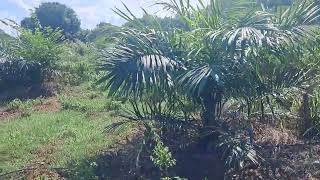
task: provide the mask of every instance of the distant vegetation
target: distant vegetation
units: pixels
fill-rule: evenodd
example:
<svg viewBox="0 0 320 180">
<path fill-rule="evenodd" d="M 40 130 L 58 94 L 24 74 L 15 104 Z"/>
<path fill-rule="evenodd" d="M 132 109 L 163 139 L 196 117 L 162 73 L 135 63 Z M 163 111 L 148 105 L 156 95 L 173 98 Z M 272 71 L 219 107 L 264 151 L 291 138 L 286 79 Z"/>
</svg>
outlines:
<svg viewBox="0 0 320 180">
<path fill-rule="evenodd" d="M 35 9 L 35 12 L 31 14 L 31 17 L 27 17 L 21 21 L 21 26 L 24 28 L 34 30 L 37 28 L 43 28 L 50 27 L 53 29 L 57 29 L 57 28 L 61 29 L 65 36 L 70 37 L 74 36 L 74 35 L 80 31 L 80 21 L 76 15 L 74 10 L 66 6 L 66 5 L 55 2 L 45 2 L 47 3 L 42 3 L 39 7 Z"/>
</svg>

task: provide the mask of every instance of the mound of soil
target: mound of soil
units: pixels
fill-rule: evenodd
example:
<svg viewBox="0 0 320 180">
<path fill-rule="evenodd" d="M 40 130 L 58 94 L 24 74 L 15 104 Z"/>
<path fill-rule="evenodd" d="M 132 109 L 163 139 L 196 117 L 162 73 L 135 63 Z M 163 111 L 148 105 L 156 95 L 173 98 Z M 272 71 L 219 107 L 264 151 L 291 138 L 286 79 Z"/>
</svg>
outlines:
<svg viewBox="0 0 320 180">
<path fill-rule="evenodd" d="M 183 127 L 180 132 L 176 130 L 172 131 L 167 131 L 165 135 L 163 135 L 166 146 L 168 146 L 174 157 L 176 159 L 176 163 L 175 167 L 171 168 L 166 176 L 171 177 L 181 177 L 189 179 L 205 179 L 224 180 L 224 168 L 223 163 L 216 152 L 207 152 L 200 143 L 194 133 L 196 129 L 189 129 L 186 131 Z M 100 179 L 110 179 L 121 180 L 126 179 L 131 180 L 140 179 L 159 179 L 164 176 L 153 163 L 150 158 L 154 146 L 152 144 L 145 146 L 141 149 L 143 133 L 141 132 L 134 135 L 136 136 L 125 138 L 128 140 L 121 145 L 104 152 L 99 155 L 96 162 L 97 163 L 96 174 Z M 139 160 L 137 157 L 139 153 Z"/>
<path fill-rule="evenodd" d="M 268 125 L 258 123 L 254 125 L 256 133 L 255 139 L 256 141 L 255 146 L 258 153 L 261 157 L 261 162 L 257 165 L 248 164 L 245 168 L 239 171 L 227 170 L 219 154 L 213 151 L 209 152 L 204 148 L 202 140 L 198 138 L 197 127 L 189 127 L 181 132 L 172 130 L 163 135 L 165 143 L 169 148 L 177 162 L 176 166 L 169 171 L 167 176 L 172 177 L 183 177 L 191 180 L 196 179 L 222 180 L 223 179 L 262 179 L 281 179 L 285 180 L 290 179 L 294 180 L 307 179 L 320 179 L 320 145 L 314 144 L 305 144 L 295 136 L 288 130 L 279 129 Z M 101 179 L 160 179 L 161 175 L 159 171 L 153 164 L 150 158 L 153 146 L 150 146 L 141 153 L 138 166 L 136 166 L 137 155 L 141 146 L 141 140 L 142 136 L 136 136 L 126 143 L 120 148 L 118 147 L 111 151 L 104 152 L 98 157 L 97 164 L 96 175 Z"/>
</svg>

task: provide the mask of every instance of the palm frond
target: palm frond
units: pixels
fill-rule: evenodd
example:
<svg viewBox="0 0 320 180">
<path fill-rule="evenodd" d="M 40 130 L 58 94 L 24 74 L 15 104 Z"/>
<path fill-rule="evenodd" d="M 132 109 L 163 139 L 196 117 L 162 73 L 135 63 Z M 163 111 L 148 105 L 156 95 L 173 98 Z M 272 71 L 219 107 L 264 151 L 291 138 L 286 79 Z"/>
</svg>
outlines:
<svg viewBox="0 0 320 180">
<path fill-rule="evenodd" d="M 210 91 L 214 92 L 214 91 L 222 88 L 222 83 L 220 79 L 221 71 L 219 68 L 215 69 L 209 66 L 205 65 L 200 67 L 195 68 L 188 71 L 184 74 L 180 76 L 178 83 L 183 90 L 185 92 L 190 96 L 196 98 L 200 97 L 205 91 Z"/>
<path fill-rule="evenodd" d="M 101 65 L 101 69 L 107 72 L 105 76 L 100 79 L 99 83 L 107 82 L 105 87 L 109 89 L 109 94 L 112 95 L 116 94 L 122 96 L 132 96 L 136 97 L 140 96 L 147 91 L 155 87 L 161 88 L 165 89 L 173 85 L 173 79 L 170 73 L 181 65 L 171 58 L 166 56 L 161 50 L 162 44 L 158 42 L 155 33 L 146 34 L 133 31 L 127 31 L 123 33 L 125 40 L 117 45 L 114 49 L 103 56 L 104 60 L 103 64 Z"/>
<path fill-rule="evenodd" d="M 305 41 L 315 42 L 316 33 L 314 32 L 319 28 L 318 21 L 319 23 L 320 11 L 320 6 L 315 2 L 310 2 L 306 0 L 303 0 L 299 5 L 293 4 L 284 11 L 278 15 L 276 20 L 275 20 L 278 25 L 279 31 L 278 35 L 274 35 L 278 41 L 291 45 L 294 44 L 298 45 L 299 44 L 305 44 Z"/>
<path fill-rule="evenodd" d="M 261 11 L 254 11 L 249 13 L 239 21 L 239 23 L 235 26 L 227 26 L 217 29 L 208 32 L 206 36 L 212 44 L 222 44 L 225 49 L 231 52 L 235 52 L 237 50 L 244 50 L 249 47 L 255 46 L 257 47 L 261 46 L 265 40 L 266 36 L 265 37 L 266 32 L 270 32 L 277 31 L 277 29 L 271 21 L 273 15 L 269 13 Z"/>
<path fill-rule="evenodd" d="M 117 94 L 121 96 L 139 96 L 155 86 L 161 86 L 165 88 L 165 86 L 172 86 L 173 82 L 172 78 L 169 72 L 175 68 L 176 64 L 171 60 L 167 58 L 160 55 L 147 55 L 139 57 L 135 59 L 131 59 L 127 58 L 110 60 L 106 63 L 103 66 L 107 72 L 106 76 L 101 79 L 100 82 L 107 80 L 109 80 L 106 86 L 109 90 L 109 94 L 112 95 Z"/>
</svg>

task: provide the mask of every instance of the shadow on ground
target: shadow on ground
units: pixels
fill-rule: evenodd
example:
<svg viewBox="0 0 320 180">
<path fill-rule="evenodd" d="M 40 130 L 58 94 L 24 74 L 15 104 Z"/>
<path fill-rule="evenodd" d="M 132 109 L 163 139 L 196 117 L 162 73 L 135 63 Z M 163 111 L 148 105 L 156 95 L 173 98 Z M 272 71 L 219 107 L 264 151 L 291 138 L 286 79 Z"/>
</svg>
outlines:
<svg viewBox="0 0 320 180">
<path fill-rule="evenodd" d="M 143 133 L 139 132 L 133 136 L 127 137 L 126 140 L 112 147 L 109 147 L 106 151 L 102 152 L 97 156 L 91 159 L 84 159 L 76 168 L 74 162 L 71 162 L 69 167 L 72 169 L 69 173 L 62 173 L 63 176 L 72 179 L 84 178 L 88 179 L 95 177 L 101 180 L 109 179 L 116 180 L 161 179 L 161 174 L 157 167 L 156 168 L 150 158 L 153 147 L 152 145 L 148 146 L 144 146 L 143 150 L 141 150 L 142 139 Z M 180 132 L 174 132 L 174 134 L 170 134 L 164 135 L 164 142 L 169 148 L 177 162 L 176 166 L 168 171 L 167 177 L 178 177 L 190 179 L 199 179 L 220 180 L 224 179 L 224 164 L 218 157 L 217 153 L 211 152 L 206 152 L 206 151 L 198 140 L 190 140 L 195 136 L 188 137 L 177 135 Z M 181 134 L 187 134 L 189 133 L 181 132 Z M 139 160 L 137 160 L 137 156 L 139 153 Z"/>
</svg>

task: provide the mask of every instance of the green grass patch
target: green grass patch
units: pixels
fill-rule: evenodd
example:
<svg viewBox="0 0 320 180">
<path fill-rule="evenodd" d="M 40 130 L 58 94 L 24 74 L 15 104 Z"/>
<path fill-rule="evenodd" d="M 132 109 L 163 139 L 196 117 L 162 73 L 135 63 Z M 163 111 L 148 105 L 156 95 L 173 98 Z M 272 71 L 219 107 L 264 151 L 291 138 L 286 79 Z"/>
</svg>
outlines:
<svg viewBox="0 0 320 180">
<path fill-rule="evenodd" d="M 84 160 L 82 159 L 93 157 L 100 150 L 116 142 L 115 137 L 119 135 L 119 134 L 124 135 L 129 132 L 127 128 L 122 129 L 113 135 L 106 135 L 104 132 L 104 128 L 108 125 L 119 120 L 118 118 L 112 117 L 107 113 L 101 114 L 97 117 L 88 117 L 85 113 L 74 111 L 65 110 L 60 112 L 42 113 L 36 113 L 31 115 L 30 117 L 20 118 L 13 121 L 5 122 L 0 123 L 0 171 L 6 172 L 22 168 L 29 164 L 38 158 L 43 158 L 50 159 L 52 166 L 61 167 L 65 167 L 71 162 L 79 162 Z M 38 150 L 45 149 L 51 149 L 52 152 L 48 154 L 42 155 Z"/>
<path fill-rule="evenodd" d="M 105 111 L 118 110 L 122 107 L 120 102 L 111 100 L 106 98 L 102 96 L 97 98 L 81 97 L 60 96 L 59 99 L 61 103 L 63 109 L 68 110 L 72 110 L 84 112 L 98 112 Z"/>
<path fill-rule="evenodd" d="M 105 133 L 105 128 L 113 123 L 121 121 L 121 118 L 117 115 L 125 105 L 118 101 L 108 98 L 105 94 L 85 86 L 66 88 L 66 89 L 58 98 L 62 108 L 60 112 L 51 112 L 31 111 L 32 107 L 44 104 L 46 99 L 37 98 L 39 99 L 21 101 L 17 99 L 4 105 L 9 109 L 16 110 L 22 110 L 28 112 L 28 116 L 20 116 L 14 119 L 0 121 L 0 174 L 24 168 L 31 164 L 44 161 L 50 164 L 50 167 L 67 168 L 71 171 L 69 179 L 95 179 L 94 174 L 95 159 L 101 150 L 107 149 L 111 145 L 115 144 L 119 139 L 123 138 L 131 133 L 132 126 L 128 124 L 109 134 Z"/>
</svg>

